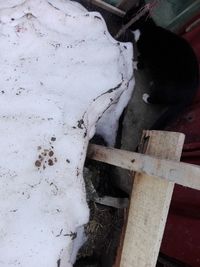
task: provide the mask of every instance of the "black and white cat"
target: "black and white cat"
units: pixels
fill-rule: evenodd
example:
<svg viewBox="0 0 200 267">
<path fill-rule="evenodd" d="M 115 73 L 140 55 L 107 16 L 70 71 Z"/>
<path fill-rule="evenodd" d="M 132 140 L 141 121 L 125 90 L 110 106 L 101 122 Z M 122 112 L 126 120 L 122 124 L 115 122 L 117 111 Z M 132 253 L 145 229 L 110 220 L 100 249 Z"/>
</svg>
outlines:
<svg viewBox="0 0 200 267">
<path fill-rule="evenodd" d="M 130 27 L 131 32 L 139 29 L 140 33 L 137 43 L 137 47 L 139 52 L 138 63 L 138 68 L 148 68 L 152 80 L 150 88 L 150 95 L 146 94 L 143 95 L 143 99 L 146 103 L 153 104 L 163 104 L 169 107 L 167 110 L 150 129 L 162 129 L 178 115 L 185 107 L 191 103 L 197 91 L 199 84 L 199 65 L 194 52 L 189 43 L 181 37 L 155 24 L 148 12 Z M 125 19 L 131 18 L 130 14 L 134 17 L 136 13 L 129 11 Z"/>
</svg>

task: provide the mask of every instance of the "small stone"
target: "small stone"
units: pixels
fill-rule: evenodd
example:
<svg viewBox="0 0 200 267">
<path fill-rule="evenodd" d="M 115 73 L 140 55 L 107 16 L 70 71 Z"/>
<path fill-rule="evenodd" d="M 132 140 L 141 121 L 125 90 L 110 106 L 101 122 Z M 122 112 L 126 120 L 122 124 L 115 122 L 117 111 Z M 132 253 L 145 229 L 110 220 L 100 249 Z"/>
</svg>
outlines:
<svg viewBox="0 0 200 267">
<path fill-rule="evenodd" d="M 50 158 L 48 161 L 48 165 L 51 166 L 55 165 L 54 164 L 52 160 Z"/>
<path fill-rule="evenodd" d="M 35 160 L 35 165 L 36 167 L 40 167 L 41 165 L 41 163 L 38 159 L 36 162 Z"/>
<path fill-rule="evenodd" d="M 50 150 L 49 155 L 51 158 L 54 154 L 54 152 L 52 151 L 51 152 Z"/>
</svg>

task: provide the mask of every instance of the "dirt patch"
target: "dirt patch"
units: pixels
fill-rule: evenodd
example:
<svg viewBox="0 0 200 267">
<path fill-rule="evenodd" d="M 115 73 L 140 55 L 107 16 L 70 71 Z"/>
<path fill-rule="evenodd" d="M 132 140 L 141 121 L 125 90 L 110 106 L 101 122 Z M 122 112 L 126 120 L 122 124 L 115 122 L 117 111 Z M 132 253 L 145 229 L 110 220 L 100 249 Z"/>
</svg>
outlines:
<svg viewBox="0 0 200 267">
<path fill-rule="evenodd" d="M 115 198 L 119 198 L 128 197 L 123 192 L 113 186 L 111 177 L 112 175 L 112 168 L 108 165 L 103 163 L 97 162 L 90 160 L 86 160 L 84 173 L 84 177 L 86 186 L 87 199 L 90 210 L 90 218 L 89 222 L 85 227 L 85 233 L 87 237 L 87 240 L 83 246 L 79 251 L 77 258 L 77 261 L 74 266 L 77 267 L 111 267 L 114 262 L 117 248 L 119 243 L 119 239 L 124 219 L 124 209 L 120 209 L 114 208 L 110 206 L 102 205 L 95 202 L 95 198 L 98 194 L 99 197 L 104 196 L 110 196 Z M 105 142 L 99 137 L 95 137 L 95 143 L 97 144 L 105 145 Z"/>
</svg>

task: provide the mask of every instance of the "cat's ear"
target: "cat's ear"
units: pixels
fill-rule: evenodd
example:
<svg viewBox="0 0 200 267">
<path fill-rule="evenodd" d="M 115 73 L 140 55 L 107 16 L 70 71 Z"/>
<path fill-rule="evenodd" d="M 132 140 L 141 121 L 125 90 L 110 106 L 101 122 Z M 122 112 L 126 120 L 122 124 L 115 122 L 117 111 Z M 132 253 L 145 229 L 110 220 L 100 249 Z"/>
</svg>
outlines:
<svg viewBox="0 0 200 267">
<path fill-rule="evenodd" d="M 134 36 L 135 43 L 136 42 L 139 40 L 141 33 L 139 29 L 138 29 L 134 31 L 131 31 Z"/>
</svg>

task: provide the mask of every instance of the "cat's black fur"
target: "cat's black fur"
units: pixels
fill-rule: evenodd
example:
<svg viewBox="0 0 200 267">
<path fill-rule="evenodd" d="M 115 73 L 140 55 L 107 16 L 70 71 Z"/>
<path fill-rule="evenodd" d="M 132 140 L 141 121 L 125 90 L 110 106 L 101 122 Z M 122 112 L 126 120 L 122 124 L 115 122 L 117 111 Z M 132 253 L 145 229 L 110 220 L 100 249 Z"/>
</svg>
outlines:
<svg viewBox="0 0 200 267">
<path fill-rule="evenodd" d="M 168 106 L 167 110 L 150 129 L 162 129 L 178 115 L 185 107 L 191 103 L 195 95 L 199 85 L 199 65 L 194 52 L 189 43 L 181 37 L 155 24 L 151 17 L 147 13 L 129 28 L 132 30 L 140 29 L 140 35 L 137 46 L 139 52 L 138 67 L 143 67 L 148 68 L 152 79 L 152 84 L 150 88 L 151 93 L 147 100 L 149 103 L 156 104 L 163 104 Z M 132 9 L 125 17 L 126 21 L 135 15 Z"/>
</svg>

